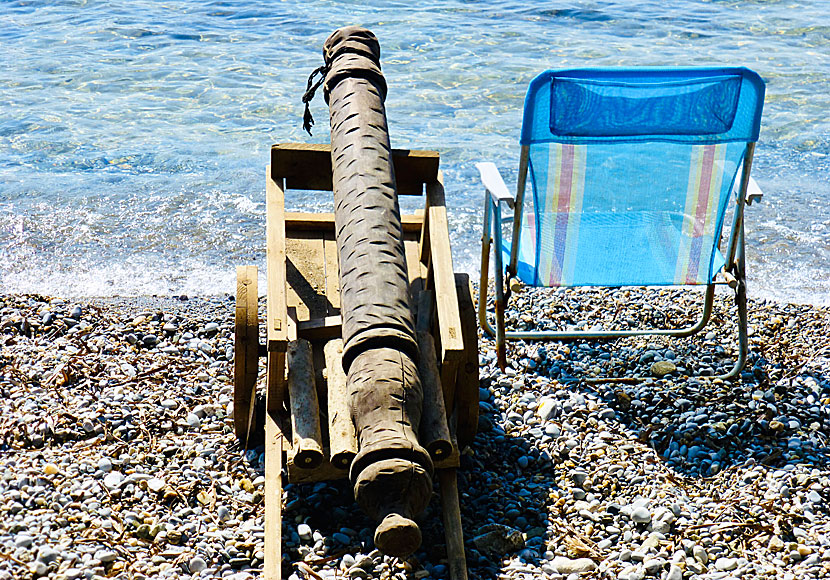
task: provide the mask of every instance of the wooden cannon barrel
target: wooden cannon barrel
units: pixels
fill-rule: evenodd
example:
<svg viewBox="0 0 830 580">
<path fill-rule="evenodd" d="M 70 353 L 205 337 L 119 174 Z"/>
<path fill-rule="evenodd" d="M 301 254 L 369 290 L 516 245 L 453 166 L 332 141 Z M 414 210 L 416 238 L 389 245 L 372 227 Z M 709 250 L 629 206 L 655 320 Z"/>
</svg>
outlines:
<svg viewBox="0 0 830 580">
<path fill-rule="evenodd" d="M 378 41 L 370 31 L 357 27 L 347 27 L 334 32 L 325 43 L 324 54 L 327 71 L 323 90 L 330 109 L 333 181 L 336 237 L 339 258 L 344 367 L 351 414 L 357 434 L 359 450 L 352 463 L 350 473 L 357 502 L 371 516 L 381 521 L 375 533 L 375 545 L 387 554 L 406 558 L 420 546 L 422 534 L 413 519 L 427 506 L 432 489 L 431 475 L 434 468 L 428 452 L 418 443 L 417 434 L 421 418 L 423 395 L 417 367 L 419 351 L 410 301 L 408 275 L 385 109 L 386 84 L 380 69 Z"/>
</svg>

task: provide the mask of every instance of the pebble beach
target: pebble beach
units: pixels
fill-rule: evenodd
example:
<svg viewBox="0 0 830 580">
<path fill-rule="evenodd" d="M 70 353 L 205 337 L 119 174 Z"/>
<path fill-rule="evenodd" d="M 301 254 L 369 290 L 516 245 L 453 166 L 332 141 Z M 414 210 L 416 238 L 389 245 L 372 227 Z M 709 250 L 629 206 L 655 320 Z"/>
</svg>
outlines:
<svg viewBox="0 0 830 580">
<path fill-rule="evenodd" d="M 719 293 L 710 326 L 689 340 L 646 337 L 615 340 L 509 344 L 507 372 L 497 369 L 493 342 L 480 339 L 479 434 L 462 453 L 458 478 L 470 578 L 575 580 L 579 578 L 662 579 L 827 578 L 830 568 L 830 308 L 750 300 L 750 356 L 741 378 L 729 382 L 713 378 L 731 368 L 737 341 L 731 303 Z M 232 433 L 233 296 L 64 299 L 33 295 L 1 295 L 0 310 L 0 579 L 41 577 L 57 580 L 112 578 L 259 578 L 264 557 L 264 450 L 241 451 Z M 372 545 L 373 524 L 355 506 L 350 485 L 345 481 L 285 486 L 282 563 L 286 579 L 449 578 L 437 496 L 422 518 L 423 547 L 406 561 L 382 556 Z M 522 290 L 515 295 L 507 318 L 522 328 L 587 328 L 692 321 L 695 300 L 671 290 Z"/>
</svg>

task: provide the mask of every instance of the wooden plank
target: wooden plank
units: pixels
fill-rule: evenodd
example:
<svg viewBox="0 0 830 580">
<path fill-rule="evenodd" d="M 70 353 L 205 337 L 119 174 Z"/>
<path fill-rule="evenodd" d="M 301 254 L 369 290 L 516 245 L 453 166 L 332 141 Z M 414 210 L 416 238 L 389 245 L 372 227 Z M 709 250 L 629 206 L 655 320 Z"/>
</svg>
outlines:
<svg viewBox="0 0 830 580">
<path fill-rule="evenodd" d="M 455 280 L 461 318 L 462 332 L 465 350 L 463 358 L 458 364 L 454 393 L 456 414 L 456 433 L 459 443 L 462 447 L 471 444 L 477 431 L 479 412 L 479 358 L 476 313 L 468 274 L 462 273 L 456 273 Z"/>
<path fill-rule="evenodd" d="M 269 410 L 266 414 L 265 435 L 265 515 L 264 519 L 265 537 L 265 560 L 263 574 L 264 580 L 282 580 L 281 567 L 282 554 L 281 543 L 282 491 L 282 448 L 283 436 L 276 420 L 275 414 Z"/>
<path fill-rule="evenodd" d="M 423 277 L 423 269 L 419 255 L 419 242 L 416 240 L 406 240 L 405 238 L 404 245 L 410 286 L 414 286 L 416 281 Z"/>
<path fill-rule="evenodd" d="M 442 363 L 449 360 L 457 361 L 462 358 L 464 349 L 459 310 L 449 237 L 447 216 L 444 197 L 443 177 L 439 171 L 438 179 L 427 186 L 427 222 L 431 273 L 428 277 L 435 292 Z"/>
<path fill-rule="evenodd" d="M 342 322 L 341 316 L 337 315 L 300 322 L 297 325 L 297 333 L 299 338 L 304 338 L 308 340 L 312 340 L 323 339 L 327 340 L 341 336 Z"/>
<path fill-rule="evenodd" d="M 329 212 L 315 213 L 293 212 L 285 212 L 285 228 L 286 232 L 296 232 L 309 230 L 319 232 L 322 234 L 330 232 L 334 234 L 335 229 L 334 214 Z M 424 220 L 423 216 L 407 214 L 401 214 L 402 228 L 405 233 L 416 232 L 420 232 Z"/>
<path fill-rule="evenodd" d="M 257 272 L 257 266 L 237 266 L 237 287 L 235 317 L 234 395 L 234 423 L 237 439 L 245 445 L 251 439 L 254 413 L 254 400 L 258 370 L 259 354 L 259 342 Z"/>
<path fill-rule="evenodd" d="M 342 357 L 343 343 L 342 339 L 338 338 L 325 343 L 324 349 L 327 374 L 327 387 L 329 434 L 329 454 L 330 460 L 335 467 L 346 470 L 350 465 L 358 450 L 355 430 L 350 411 L 348 393 L 346 384 L 347 378 L 342 366 Z"/>
<path fill-rule="evenodd" d="M 267 409 L 272 412 L 282 408 L 282 402 L 286 400 L 285 377 L 285 354 L 291 329 L 291 322 L 288 317 L 287 308 L 285 259 L 284 188 L 282 180 L 278 183 L 271 178 L 270 165 L 266 169 L 266 255 L 267 277 L 267 296 L 266 335 L 268 356 L 267 361 Z"/>
<path fill-rule="evenodd" d="M 442 459 L 433 462 L 434 466 L 434 469 L 439 470 L 437 469 L 458 468 L 460 465 L 460 452 L 456 441 L 453 437 L 452 441 L 453 445 L 450 454 Z"/>
<path fill-rule="evenodd" d="M 452 414 L 455 407 L 455 394 L 457 382 L 457 378 L 460 361 L 445 358 L 441 364 L 441 383 L 444 394 L 445 407 L 448 414 L 448 418 Z"/>
<path fill-rule="evenodd" d="M 273 412 L 282 411 L 287 400 L 287 389 L 285 388 L 286 370 L 286 353 L 281 351 L 269 351 L 267 357 L 267 380 L 266 384 L 267 392 L 266 398 L 268 411 Z"/>
<path fill-rule="evenodd" d="M 439 482 L 442 506 L 442 512 L 447 550 L 449 572 L 451 580 L 467 580 L 467 571 L 460 508 L 456 469 L 440 469 L 437 470 Z"/>
<path fill-rule="evenodd" d="M 287 305 L 290 313 L 292 307 L 295 308 L 295 320 L 299 322 L 324 317 L 328 309 L 325 293 L 324 253 L 323 238 L 315 232 L 287 232 L 286 243 L 286 279 L 288 287 Z"/>
<path fill-rule="evenodd" d="M 284 209 L 284 188 L 282 182 L 279 183 L 271 178 L 271 169 L 269 165 L 266 170 L 266 251 L 267 273 L 267 330 L 268 350 L 285 352 L 288 342 L 288 320 L 286 296 L 286 265 Z"/>
<path fill-rule="evenodd" d="M 335 237 L 333 231 L 324 233 L 324 251 L 325 259 L 324 263 L 325 277 L 325 292 L 329 306 L 326 317 L 339 316 L 341 307 L 339 281 L 339 259 Z"/>
<path fill-rule="evenodd" d="M 287 188 L 311 190 L 332 191 L 331 144 L 311 144 L 283 143 L 273 145 L 271 151 L 271 163 L 274 179 L 285 179 Z M 439 165 L 439 154 L 434 151 L 392 149 L 392 158 L 397 186 L 398 195 L 423 195 L 424 185 L 436 179 Z"/>
</svg>

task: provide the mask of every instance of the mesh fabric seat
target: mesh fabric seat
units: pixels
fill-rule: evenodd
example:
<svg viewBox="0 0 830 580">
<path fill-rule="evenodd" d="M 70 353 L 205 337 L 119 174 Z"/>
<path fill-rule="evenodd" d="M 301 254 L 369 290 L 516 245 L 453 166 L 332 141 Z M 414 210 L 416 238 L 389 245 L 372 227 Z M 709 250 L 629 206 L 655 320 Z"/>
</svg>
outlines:
<svg viewBox="0 0 830 580">
<path fill-rule="evenodd" d="M 486 293 L 480 301 L 480 320 L 485 331 L 496 335 L 500 360 L 504 362 L 504 339 L 610 337 L 649 333 L 687 335 L 704 327 L 711 308 L 715 277 L 721 270 L 739 295 L 739 323 L 742 355 L 729 377 L 739 371 L 745 357 L 745 297 L 743 263 L 743 209 L 747 194 L 752 154 L 758 137 L 765 85 L 758 75 L 744 68 L 697 68 L 689 69 L 615 69 L 547 71 L 532 80 L 526 97 L 521 135 L 521 158 L 517 196 L 509 195 L 493 163 L 478 164 L 487 193 L 481 289 L 485 293 L 491 241 L 496 245 L 496 330 L 486 318 Z M 674 330 L 637 330 L 594 332 L 512 332 L 503 328 L 504 300 L 513 277 L 530 286 L 598 286 L 709 285 L 702 320 L 692 327 Z M 731 199 L 735 205 L 735 218 L 725 250 L 719 249 L 726 211 Z M 502 205 L 513 208 L 511 240 L 501 240 Z"/>
</svg>

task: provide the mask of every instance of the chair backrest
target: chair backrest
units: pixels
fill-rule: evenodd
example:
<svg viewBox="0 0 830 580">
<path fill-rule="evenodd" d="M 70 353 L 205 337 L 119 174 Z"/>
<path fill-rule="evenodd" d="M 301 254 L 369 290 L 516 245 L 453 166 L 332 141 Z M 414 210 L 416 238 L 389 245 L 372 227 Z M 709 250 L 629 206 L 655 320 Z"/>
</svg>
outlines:
<svg viewBox="0 0 830 580">
<path fill-rule="evenodd" d="M 708 284 L 723 264 L 718 245 L 730 192 L 749 145 L 758 139 L 765 84 L 756 73 L 744 68 L 688 68 L 684 69 L 597 69 L 546 71 L 531 81 L 525 102 L 521 141 L 527 159 L 530 187 L 525 197 L 519 245 L 518 275 L 525 283 L 538 286 L 603 286 Z"/>
</svg>

